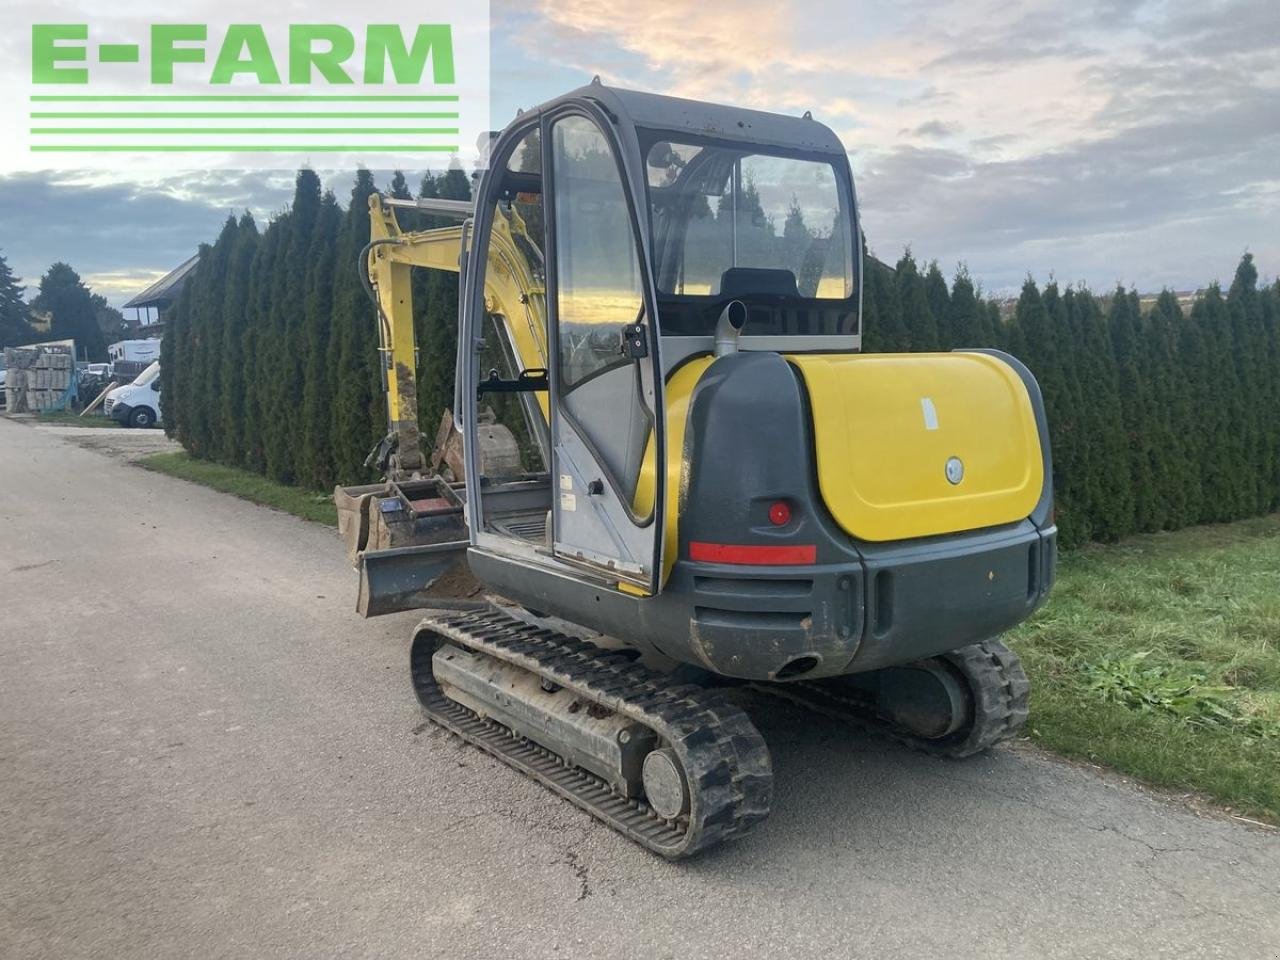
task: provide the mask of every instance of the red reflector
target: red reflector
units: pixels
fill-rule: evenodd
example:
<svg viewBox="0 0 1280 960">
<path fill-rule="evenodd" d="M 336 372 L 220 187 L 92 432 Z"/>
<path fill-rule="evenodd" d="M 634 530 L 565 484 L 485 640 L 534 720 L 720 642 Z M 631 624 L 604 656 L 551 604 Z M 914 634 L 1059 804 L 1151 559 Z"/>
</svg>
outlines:
<svg viewBox="0 0 1280 960">
<path fill-rule="evenodd" d="M 786 501 L 777 501 L 769 508 L 769 518 L 772 523 L 777 526 L 783 526 L 790 522 L 792 513 L 790 506 Z"/>
<path fill-rule="evenodd" d="M 807 565 L 816 563 L 816 545 L 788 545 L 784 546 L 762 545 L 734 545 L 692 541 L 690 545 L 689 556 L 691 560 L 701 562 L 750 565 Z"/>
</svg>

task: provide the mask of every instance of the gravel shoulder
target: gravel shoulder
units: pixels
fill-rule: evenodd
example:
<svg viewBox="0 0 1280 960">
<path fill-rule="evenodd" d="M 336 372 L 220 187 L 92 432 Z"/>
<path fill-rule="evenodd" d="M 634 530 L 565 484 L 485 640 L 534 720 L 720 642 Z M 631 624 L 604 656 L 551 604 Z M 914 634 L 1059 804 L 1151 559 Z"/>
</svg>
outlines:
<svg viewBox="0 0 1280 960">
<path fill-rule="evenodd" d="M 137 429 L 126 427 L 109 427 L 98 424 L 82 426 L 59 423 L 42 423 L 36 416 L 19 414 L 5 418 L 9 424 L 27 426 L 40 434 L 58 438 L 89 450 L 105 454 L 115 459 L 130 462 L 156 453 L 177 452 L 183 448 L 176 442 L 167 437 L 161 428 Z"/>
</svg>

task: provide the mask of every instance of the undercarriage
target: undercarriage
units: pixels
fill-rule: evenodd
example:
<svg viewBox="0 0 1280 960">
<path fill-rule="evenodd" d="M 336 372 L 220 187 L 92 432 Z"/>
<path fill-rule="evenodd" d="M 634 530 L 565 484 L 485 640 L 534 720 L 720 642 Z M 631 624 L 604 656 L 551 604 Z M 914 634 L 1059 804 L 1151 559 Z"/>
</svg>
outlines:
<svg viewBox="0 0 1280 960">
<path fill-rule="evenodd" d="M 641 663 L 635 651 L 608 649 L 496 609 L 432 614 L 419 624 L 411 648 L 412 681 L 430 719 L 566 798 L 632 840 L 669 859 L 679 859 L 743 835 L 768 816 L 772 792 L 772 770 L 768 747 L 745 712 L 716 689 L 682 683 Z M 1018 733 L 1026 719 L 1028 682 L 1014 653 L 994 639 L 909 665 L 819 681 L 754 685 L 771 694 L 931 754 L 957 758 L 974 754 Z"/>
</svg>

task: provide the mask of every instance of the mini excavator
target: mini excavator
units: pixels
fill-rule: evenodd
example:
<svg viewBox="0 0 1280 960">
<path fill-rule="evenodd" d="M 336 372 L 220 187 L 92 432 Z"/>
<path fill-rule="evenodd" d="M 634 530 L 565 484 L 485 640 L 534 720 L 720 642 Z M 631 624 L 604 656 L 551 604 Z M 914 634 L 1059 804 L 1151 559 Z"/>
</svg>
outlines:
<svg viewBox="0 0 1280 960">
<path fill-rule="evenodd" d="M 371 455 L 386 481 L 335 490 L 340 531 L 359 574 L 359 613 L 425 612 L 410 641 L 410 678 L 428 718 L 553 790 L 646 848 L 676 860 L 744 834 L 768 815 L 773 790 L 768 746 L 724 685 L 747 684 L 942 757 L 968 757 L 1018 732 L 1027 717 L 1028 680 L 1016 656 L 997 638 L 1044 603 L 1054 580 L 1056 549 L 1048 433 L 1040 390 L 1025 365 L 995 350 L 879 355 L 861 353 L 862 240 L 851 168 L 839 138 L 809 115 L 785 116 L 611 88 L 597 81 L 522 114 L 492 139 L 473 202 L 371 196 L 371 239 L 358 264 L 377 311 L 389 435 Z M 428 451 L 419 430 L 411 271 L 426 268 L 459 274 L 455 399 Z M 428 213 L 456 225 L 405 231 L 398 224 Z"/>
</svg>

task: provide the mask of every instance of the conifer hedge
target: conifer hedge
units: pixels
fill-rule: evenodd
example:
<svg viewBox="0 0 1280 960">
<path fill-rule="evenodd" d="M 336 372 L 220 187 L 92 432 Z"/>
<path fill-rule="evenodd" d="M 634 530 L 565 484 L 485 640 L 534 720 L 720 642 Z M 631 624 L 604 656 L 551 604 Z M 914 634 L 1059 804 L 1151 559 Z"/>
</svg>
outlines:
<svg viewBox="0 0 1280 960">
<path fill-rule="evenodd" d="M 1167 289 L 1144 311 L 1135 292 L 1119 287 L 1105 296 L 1051 282 L 1042 289 L 1028 278 L 1011 314 L 981 295 L 963 266 L 948 283 L 935 262 L 922 269 L 908 250 L 892 270 L 868 257 L 864 295 L 864 348 L 876 352 L 996 347 L 1017 355 L 1034 371 L 1045 396 L 1053 444 L 1058 524 L 1064 546 L 1259 514 L 1280 509 L 1280 281 L 1260 288 L 1252 254 L 1243 255 L 1227 292 L 1215 282 L 1197 296 L 1188 312 Z M 345 208 L 310 169 L 297 174 L 294 202 L 261 230 L 250 216 L 229 217 L 215 243 L 201 246 L 201 261 L 169 316 L 161 355 L 166 428 L 193 455 L 262 473 L 275 481 L 318 489 L 375 480 L 363 461 L 386 427 L 373 312 L 354 265 L 369 235 L 368 196 L 377 189 L 369 170 L 358 171 Z M 421 424 L 428 438 L 453 396 L 457 276 L 421 271 L 414 280 Z M 418 195 L 467 199 L 470 179 L 457 169 L 422 177 Z M 398 173 L 386 191 L 407 198 L 409 181 Z M 410 213 L 405 229 L 433 226 L 432 218 Z"/>
</svg>

